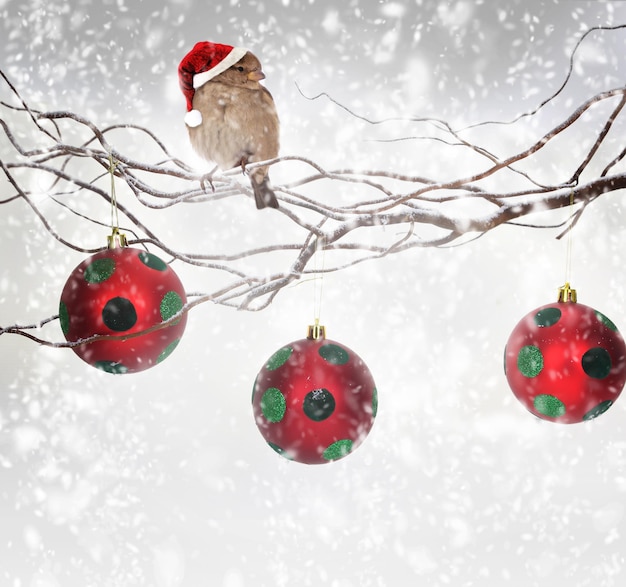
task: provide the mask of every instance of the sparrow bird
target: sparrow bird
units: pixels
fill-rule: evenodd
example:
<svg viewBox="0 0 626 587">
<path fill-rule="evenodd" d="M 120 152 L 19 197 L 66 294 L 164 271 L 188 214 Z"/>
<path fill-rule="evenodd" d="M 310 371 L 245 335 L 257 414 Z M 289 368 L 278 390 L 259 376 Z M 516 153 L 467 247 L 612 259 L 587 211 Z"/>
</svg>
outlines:
<svg viewBox="0 0 626 587">
<path fill-rule="evenodd" d="M 265 78 L 259 59 L 252 53 L 243 48 L 200 41 L 180 62 L 178 70 L 180 87 L 187 100 L 187 113 L 185 119 L 192 147 L 202 157 L 215 163 L 221 170 L 228 170 L 241 165 L 243 172 L 247 164 L 272 159 L 278 156 L 279 146 L 279 120 L 271 93 L 259 82 Z M 257 208 L 273 207 L 278 209 L 278 202 L 269 182 L 267 165 L 250 170 L 249 174 Z"/>
</svg>

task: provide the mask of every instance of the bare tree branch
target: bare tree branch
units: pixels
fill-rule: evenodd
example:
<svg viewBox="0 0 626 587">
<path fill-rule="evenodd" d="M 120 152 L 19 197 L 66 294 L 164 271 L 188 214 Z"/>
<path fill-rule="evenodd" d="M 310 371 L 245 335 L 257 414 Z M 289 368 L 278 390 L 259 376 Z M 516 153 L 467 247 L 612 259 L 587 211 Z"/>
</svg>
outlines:
<svg viewBox="0 0 626 587">
<path fill-rule="evenodd" d="M 555 103 L 572 78 L 577 51 L 591 34 L 608 34 L 626 26 L 596 27 L 584 33 L 573 48 L 564 82 L 534 108 L 508 121 L 486 121 L 455 129 L 443 119 L 411 118 L 400 120 L 416 130 L 406 136 L 371 140 L 373 150 L 388 142 L 424 143 L 443 150 L 452 163 L 461 156 L 474 162 L 472 173 L 454 178 L 454 165 L 444 180 L 424 174 L 378 169 L 329 169 L 308 158 L 290 154 L 249 166 L 267 165 L 281 169 L 289 179 L 274 187 L 281 203 L 275 219 L 288 228 L 268 244 L 253 244 L 255 240 L 240 238 L 237 250 L 224 249 L 218 241 L 213 250 L 182 250 L 149 226 L 156 214 L 168 214 L 170 209 L 186 206 L 208 206 L 253 194 L 238 169 L 212 175 L 212 190 L 202 181 L 205 176 L 171 154 L 165 144 L 150 130 L 134 124 L 111 125 L 101 129 L 82 115 L 66 111 L 35 111 L 2 71 L 0 76 L 9 95 L 0 104 L 0 127 L 8 142 L 1 152 L 0 167 L 11 193 L 1 195 L 0 204 L 8 207 L 23 200 L 51 237 L 70 249 L 91 254 L 104 247 L 89 246 L 58 227 L 50 205 L 41 206 L 41 193 L 28 190 L 34 177 L 44 187 L 45 201 L 74 214 L 77 223 L 101 228 L 108 226 L 100 210 L 76 206 L 87 196 L 107 207 L 113 199 L 106 184 L 113 172 L 125 203 L 117 203 L 122 229 L 132 234 L 128 244 L 156 248 L 172 262 L 186 264 L 217 276 L 215 291 L 193 293 L 181 313 L 207 301 L 254 312 L 267 307 L 282 289 L 305 277 L 331 272 L 419 247 L 441 247 L 461 244 L 508 223 L 527 228 L 564 226 L 567 233 L 591 203 L 600 196 L 626 188 L 625 148 L 607 139 L 620 132 L 626 100 L 626 86 L 606 89 L 588 98 L 546 131 L 531 138 L 525 148 L 503 155 L 475 137 L 494 134 L 532 119 L 548 104 Z M 592 114 L 599 126 L 589 145 L 548 181 L 537 173 L 544 152 L 580 127 Z M 16 334 L 49 346 L 72 346 L 32 334 L 56 319 L 56 315 L 34 324 L 0 327 L 0 334 Z M 532 214 L 575 205 L 575 211 L 568 220 L 541 224 L 522 219 Z M 381 128 L 401 119 L 371 120 L 349 109 L 324 92 L 306 100 L 326 99 L 356 121 Z M 314 187 L 320 193 L 347 193 L 345 198 L 319 198 L 309 195 Z M 143 161 L 131 153 L 157 152 L 153 161 Z M 323 268 L 311 261 L 320 253 L 326 254 Z"/>
</svg>

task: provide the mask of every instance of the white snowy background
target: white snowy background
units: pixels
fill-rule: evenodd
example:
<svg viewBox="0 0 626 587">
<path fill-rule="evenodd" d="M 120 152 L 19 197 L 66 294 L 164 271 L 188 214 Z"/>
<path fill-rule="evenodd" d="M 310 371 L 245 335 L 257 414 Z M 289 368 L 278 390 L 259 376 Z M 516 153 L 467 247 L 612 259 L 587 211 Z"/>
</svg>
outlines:
<svg viewBox="0 0 626 587">
<path fill-rule="evenodd" d="M 186 334 L 175 353 L 151 372 L 115 377 L 88 367 L 69 350 L 44 348 L 14 335 L 0 337 L 0 585 L 10 587 L 64 587 L 493 586 L 610 587 L 626 581 L 626 399 L 593 422 L 567 426 L 538 421 L 513 398 L 502 371 L 503 347 L 511 330 L 527 311 L 554 300 L 565 275 L 566 243 L 552 230 L 504 227 L 457 248 L 416 250 L 326 276 L 321 317 L 330 337 L 354 349 L 368 364 L 379 389 L 379 413 L 371 433 L 361 447 L 342 461 L 316 467 L 287 462 L 267 447 L 254 424 L 250 402 L 252 382 L 266 359 L 287 342 L 304 337 L 314 312 L 314 284 L 305 282 L 281 292 L 269 309 L 254 313 L 205 304 L 190 312 Z M 101 126 L 121 122 L 141 123 L 154 131 L 175 154 L 202 168 L 189 149 L 182 119 L 185 107 L 175 71 L 179 61 L 198 39 L 246 46 L 260 56 L 282 120 L 282 154 L 305 155 L 328 167 L 410 169 L 417 173 L 448 174 L 465 165 L 458 159 L 439 160 L 409 140 L 384 159 L 384 147 L 371 139 L 416 134 L 420 129 L 407 124 L 374 129 L 327 101 L 304 99 L 324 91 L 359 114 L 373 118 L 432 115 L 460 126 L 484 120 L 506 120 L 533 108 L 564 81 L 573 44 L 588 27 L 626 23 L 626 2 L 572 1 L 419 1 L 405 2 L 292 0 L 224 1 L 0 0 L 0 65 L 33 108 L 77 111 Z M 60 292 L 69 273 L 85 257 L 53 240 L 23 202 L 15 201 L 0 208 L 0 324 L 32 323 L 56 313 Z M 581 302 L 599 309 L 626 330 L 622 194 L 604 196 L 586 210 L 573 235 L 573 282 Z M 184 213 L 150 215 L 161 235 L 175 242 L 216 249 L 218 242 L 274 232 L 272 210 L 259 213 L 242 197 L 232 206 L 192 208 L 193 225 L 182 225 Z M 604 32 L 590 37 L 579 55 L 565 96 L 544 111 L 536 124 L 550 128 L 595 92 L 624 84 L 625 32 Z M 537 173 L 566 174 L 570 156 L 591 143 L 593 115 Z M 212 274 L 174 265 L 189 291 L 210 290 Z M 524 137 L 502 128 L 492 138 L 501 150 L 513 150 Z M 88 246 L 104 245 L 107 230 L 100 234 L 70 235 Z M 559 213 L 536 219 L 551 223 L 567 218 Z M 43 211 L 59 213 L 42 195 Z M 13 193 L 3 179 L 1 197 Z M 0 153 L 9 152 L 4 135 Z"/>
</svg>

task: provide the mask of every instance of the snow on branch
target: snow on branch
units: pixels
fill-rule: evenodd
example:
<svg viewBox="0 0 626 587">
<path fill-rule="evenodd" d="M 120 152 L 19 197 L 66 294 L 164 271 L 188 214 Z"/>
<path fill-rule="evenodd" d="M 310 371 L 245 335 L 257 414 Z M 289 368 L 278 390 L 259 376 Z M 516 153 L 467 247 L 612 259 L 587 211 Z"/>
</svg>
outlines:
<svg viewBox="0 0 626 587">
<path fill-rule="evenodd" d="M 131 123 L 100 128 L 76 112 L 35 110 L 1 70 L 0 126 L 6 139 L 1 151 L 0 168 L 9 186 L 0 197 L 6 215 L 15 201 L 23 200 L 52 238 L 71 249 L 89 254 L 104 248 L 104 243 L 91 241 L 95 227 L 107 231 L 106 212 L 111 202 L 110 173 L 123 194 L 117 201 L 122 230 L 129 234 L 128 244 L 152 248 L 171 261 L 210 272 L 214 291 L 192 293 L 184 311 L 208 301 L 247 310 L 259 310 L 268 306 L 283 288 L 307 276 L 333 271 L 419 247 L 438 247 L 462 244 L 508 222 L 529 228 L 547 226 L 538 213 L 574 205 L 575 213 L 556 223 L 567 230 L 592 201 L 604 194 L 626 188 L 625 147 L 614 135 L 624 132 L 623 109 L 626 102 L 626 87 L 609 88 L 590 97 L 571 110 L 558 100 L 571 81 L 576 51 L 588 35 L 606 30 L 599 26 L 584 33 L 574 48 L 564 83 L 535 108 L 507 122 L 487 121 L 457 129 L 443 120 L 418 118 L 371 120 L 343 106 L 324 93 L 303 99 L 330 101 L 339 112 L 372 128 L 402 128 L 403 134 L 364 142 L 376 161 L 376 150 L 391 142 L 408 153 L 418 145 L 435 154 L 445 173 L 422 173 L 416 169 L 328 168 L 306 157 L 288 154 L 261 164 L 271 166 L 280 209 L 255 212 L 263 217 L 252 230 L 237 223 L 232 239 L 217 239 L 205 250 L 196 250 L 161 231 L 172 213 L 193 206 L 192 218 L 210 217 L 218 210 L 225 215 L 252 203 L 242 201 L 242 197 L 253 198 L 250 187 L 239 168 L 207 177 L 171 154 L 165 144 L 148 129 Z M 50 342 L 28 333 L 55 319 L 54 315 L 35 325 L 0 327 L 0 334 L 16 333 L 51 346 L 67 346 L 71 344 Z M 549 103 L 562 117 L 546 124 L 545 109 Z M 56 222 L 61 211 L 73 219 L 73 224 Z M 323 265 L 312 260 L 323 253 Z M 182 223 L 181 234 L 190 230 Z"/>
</svg>

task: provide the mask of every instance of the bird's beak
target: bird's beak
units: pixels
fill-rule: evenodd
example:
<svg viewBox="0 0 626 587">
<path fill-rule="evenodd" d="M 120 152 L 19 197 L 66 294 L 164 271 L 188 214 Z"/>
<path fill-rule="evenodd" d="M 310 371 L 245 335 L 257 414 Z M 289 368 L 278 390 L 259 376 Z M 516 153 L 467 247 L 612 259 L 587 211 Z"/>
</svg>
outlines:
<svg viewBox="0 0 626 587">
<path fill-rule="evenodd" d="M 255 70 L 248 73 L 247 78 L 251 81 L 259 81 L 265 78 L 266 77 L 262 70 L 258 69 L 259 70 Z"/>
</svg>

